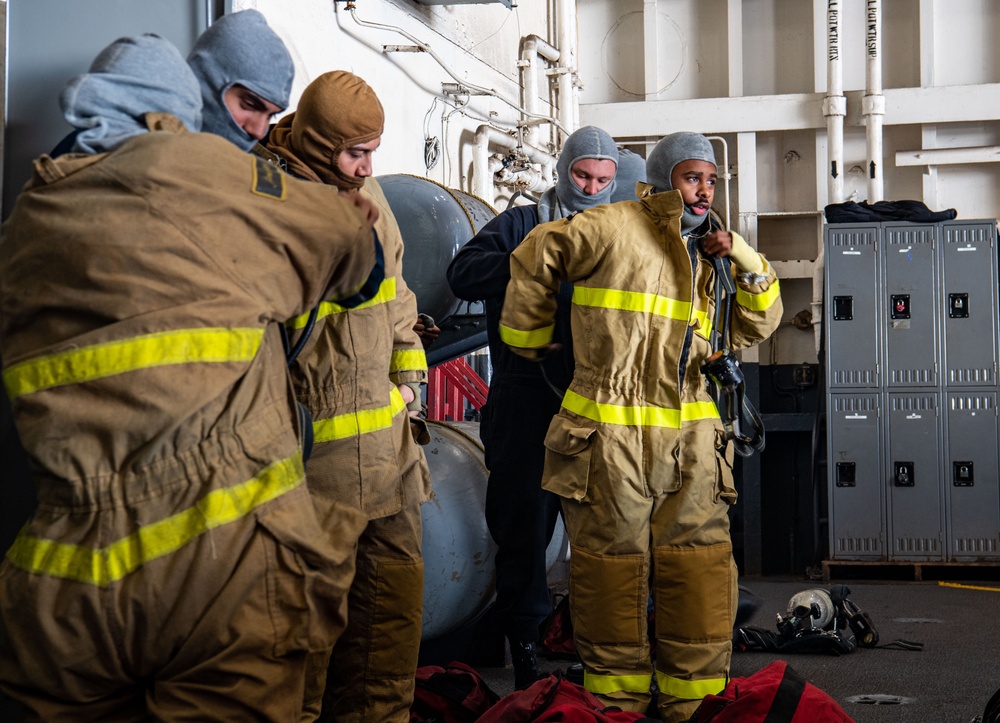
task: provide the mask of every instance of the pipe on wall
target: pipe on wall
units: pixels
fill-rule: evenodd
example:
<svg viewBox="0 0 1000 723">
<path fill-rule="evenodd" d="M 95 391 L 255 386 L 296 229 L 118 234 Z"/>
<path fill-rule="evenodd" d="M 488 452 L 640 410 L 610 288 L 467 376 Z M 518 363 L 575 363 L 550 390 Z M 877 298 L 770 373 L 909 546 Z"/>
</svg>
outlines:
<svg viewBox="0 0 1000 723">
<path fill-rule="evenodd" d="M 551 179 L 551 168 L 555 166 L 556 158 L 544 151 L 528 144 L 518 145 L 517 139 L 486 124 L 478 126 L 475 134 L 473 148 L 473 194 L 493 205 L 495 201 L 494 185 L 495 171 L 490 170 L 490 143 L 508 150 L 520 150 L 528 160 L 543 167 L 542 176 Z M 549 166 L 547 172 L 544 166 Z"/>
<path fill-rule="evenodd" d="M 522 91 L 522 105 L 526 110 L 523 137 L 524 142 L 530 145 L 536 144 L 535 138 L 538 124 L 527 122 L 530 117 L 538 115 L 539 90 L 538 75 L 540 58 L 556 64 L 561 56 L 561 52 L 545 40 L 535 34 L 526 36 L 523 40 L 520 60 L 518 64 L 520 71 L 520 83 Z M 565 101 L 562 96 L 560 87 L 559 103 L 560 109 Z"/>
<path fill-rule="evenodd" d="M 838 203 L 843 201 L 844 120 L 846 115 L 846 98 L 843 91 L 841 48 L 841 15 L 840 0 L 828 0 L 827 9 L 827 71 L 828 83 L 827 94 L 823 104 L 823 111 L 827 124 L 828 152 L 829 163 L 828 172 L 828 203 Z"/>
<path fill-rule="evenodd" d="M 881 0 L 866 0 L 866 32 L 865 36 L 866 58 L 866 94 L 862 99 L 862 114 L 866 123 L 866 144 L 868 160 L 868 202 L 872 203 L 883 200 L 883 172 L 882 167 L 883 145 L 883 126 L 885 111 L 885 98 L 882 91 L 881 44 Z"/>
<path fill-rule="evenodd" d="M 578 45 L 576 0 L 558 0 L 556 5 L 557 19 L 557 42 L 561 52 L 561 60 L 558 79 L 558 92 L 560 100 L 559 116 L 564 128 L 568 129 L 567 134 L 579 127 L 579 101 L 577 83 L 577 49 Z"/>
</svg>

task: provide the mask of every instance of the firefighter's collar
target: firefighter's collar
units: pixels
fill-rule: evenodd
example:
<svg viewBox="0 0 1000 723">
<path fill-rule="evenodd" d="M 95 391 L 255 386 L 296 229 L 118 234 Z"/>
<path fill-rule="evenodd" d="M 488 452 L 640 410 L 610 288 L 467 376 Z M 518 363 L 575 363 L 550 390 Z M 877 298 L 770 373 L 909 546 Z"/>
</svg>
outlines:
<svg viewBox="0 0 1000 723">
<path fill-rule="evenodd" d="M 683 199 L 679 191 L 673 190 L 654 192 L 654 186 L 644 182 L 637 182 L 636 188 L 639 200 L 648 208 L 653 215 L 657 217 L 672 218 L 682 216 L 684 209 Z"/>
</svg>

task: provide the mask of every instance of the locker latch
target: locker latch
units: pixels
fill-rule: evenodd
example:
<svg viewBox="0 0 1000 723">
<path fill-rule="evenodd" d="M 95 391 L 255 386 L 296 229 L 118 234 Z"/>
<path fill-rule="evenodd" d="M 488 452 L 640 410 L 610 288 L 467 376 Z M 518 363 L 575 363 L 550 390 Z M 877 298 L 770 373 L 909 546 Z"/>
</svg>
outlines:
<svg viewBox="0 0 1000 723">
<path fill-rule="evenodd" d="M 841 487 L 852 487 L 856 486 L 856 464 L 852 462 L 838 462 L 836 465 L 836 486 Z"/>
<path fill-rule="evenodd" d="M 910 487 L 914 486 L 914 462 L 902 462 L 898 461 L 894 463 L 894 471 L 895 469 L 894 480 L 896 486 L 905 486 Z"/>
<path fill-rule="evenodd" d="M 953 293 L 949 295 L 949 318 L 969 318 L 968 293 Z"/>
<path fill-rule="evenodd" d="M 974 486 L 974 469 L 972 461 L 953 461 L 953 485 L 959 487 Z"/>
<path fill-rule="evenodd" d="M 891 296 L 891 319 L 910 319 L 910 295 L 905 294 Z"/>
<path fill-rule="evenodd" d="M 834 296 L 834 304 L 833 308 L 834 320 L 853 320 L 853 296 Z"/>
</svg>

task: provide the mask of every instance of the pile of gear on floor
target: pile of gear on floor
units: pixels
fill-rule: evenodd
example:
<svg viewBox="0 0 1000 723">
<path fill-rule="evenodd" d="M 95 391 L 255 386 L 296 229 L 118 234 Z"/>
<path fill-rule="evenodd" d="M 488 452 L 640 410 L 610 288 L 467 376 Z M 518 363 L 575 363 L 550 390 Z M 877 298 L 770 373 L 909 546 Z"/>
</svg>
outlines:
<svg viewBox="0 0 1000 723">
<path fill-rule="evenodd" d="M 851 653 L 859 646 L 873 648 L 879 646 L 879 635 L 868 613 L 863 611 L 848 597 L 851 591 L 846 585 L 835 585 L 828 589 L 814 588 L 799 592 L 791 598 L 785 615 L 777 614 L 776 631 L 754 626 L 736 627 L 734 642 L 741 650 L 747 650 L 789 653 L 828 653 L 836 655 Z M 895 640 L 894 646 L 914 646 L 919 648 L 921 644 Z"/>
</svg>

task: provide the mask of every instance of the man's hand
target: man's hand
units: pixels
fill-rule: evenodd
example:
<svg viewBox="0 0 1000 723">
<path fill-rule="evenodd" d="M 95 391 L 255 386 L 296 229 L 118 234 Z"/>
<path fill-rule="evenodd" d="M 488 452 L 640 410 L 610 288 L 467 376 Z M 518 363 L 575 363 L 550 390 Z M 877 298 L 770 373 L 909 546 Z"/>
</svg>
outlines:
<svg viewBox="0 0 1000 723">
<path fill-rule="evenodd" d="M 379 216 L 379 212 L 377 206 L 370 200 L 357 192 L 348 192 L 340 191 L 341 197 L 350 202 L 361 212 L 369 226 L 373 226 Z"/>
<path fill-rule="evenodd" d="M 418 318 L 413 328 L 414 332 L 420 337 L 422 344 L 425 349 L 431 345 L 438 337 L 441 331 L 432 318 L 425 314 L 418 314 Z"/>
<path fill-rule="evenodd" d="M 399 384 L 397 387 L 406 405 L 410 404 L 416 399 L 414 390 L 408 384 Z M 420 413 L 418 410 L 410 410 L 408 413 L 410 417 L 418 417 Z"/>
<path fill-rule="evenodd" d="M 733 242 L 733 238 L 730 232 L 722 230 L 716 230 L 701 239 L 701 245 L 702 249 L 707 255 L 719 258 L 729 256 L 732 250 Z"/>
</svg>

